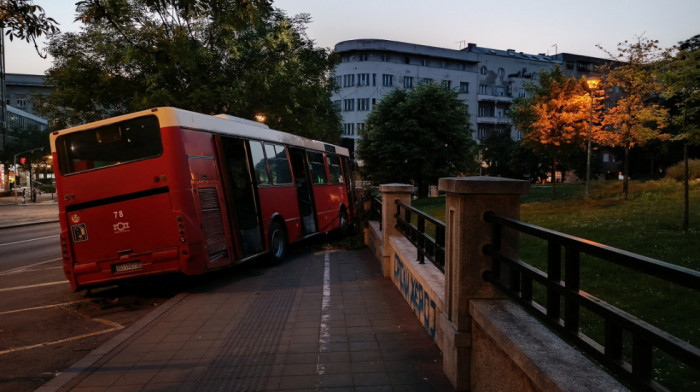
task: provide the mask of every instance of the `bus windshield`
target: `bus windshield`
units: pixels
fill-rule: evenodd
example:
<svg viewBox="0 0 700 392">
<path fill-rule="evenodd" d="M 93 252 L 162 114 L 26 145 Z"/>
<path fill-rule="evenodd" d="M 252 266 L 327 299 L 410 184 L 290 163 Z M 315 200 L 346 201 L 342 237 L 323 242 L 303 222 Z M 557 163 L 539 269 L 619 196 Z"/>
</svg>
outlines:
<svg viewBox="0 0 700 392">
<path fill-rule="evenodd" d="M 67 175 L 81 172 L 160 156 L 163 150 L 158 120 L 156 116 L 149 115 L 79 132 L 70 133 L 57 139 L 56 147 L 61 175 Z"/>
</svg>

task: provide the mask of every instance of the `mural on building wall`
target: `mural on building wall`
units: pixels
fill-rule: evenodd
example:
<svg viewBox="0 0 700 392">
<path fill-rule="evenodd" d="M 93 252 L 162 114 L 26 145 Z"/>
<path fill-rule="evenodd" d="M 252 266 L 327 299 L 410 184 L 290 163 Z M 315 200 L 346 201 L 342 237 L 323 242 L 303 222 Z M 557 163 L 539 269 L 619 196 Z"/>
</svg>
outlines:
<svg viewBox="0 0 700 392">
<path fill-rule="evenodd" d="M 435 339 L 437 316 L 438 312 L 435 301 L 431 299 L 429 293 L 423 289 L 422 284 L 414 278 L 410 271 L 405 268 L 403 263 L 396 252 L 394 255 L 394 264 L 393 279 L 401 292 L 430 336 Z"/>
</svg>

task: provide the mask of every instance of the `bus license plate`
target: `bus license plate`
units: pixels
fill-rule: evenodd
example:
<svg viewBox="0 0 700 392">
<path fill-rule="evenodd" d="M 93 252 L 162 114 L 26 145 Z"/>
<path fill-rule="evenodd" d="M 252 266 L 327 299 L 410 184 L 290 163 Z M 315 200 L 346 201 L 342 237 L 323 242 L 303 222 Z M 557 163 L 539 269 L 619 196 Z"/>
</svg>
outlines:
<svg viewBox="0 0 700 392">
<path fill-rule="evenodd" d="M 112 271 L 115 272 L 123 272 L 137 270 L 141 269 L 141 262 L 139 261 L 132 261 L 134 262 L 129 262 L 116 264 L 112 265 Z"/>
</svg>

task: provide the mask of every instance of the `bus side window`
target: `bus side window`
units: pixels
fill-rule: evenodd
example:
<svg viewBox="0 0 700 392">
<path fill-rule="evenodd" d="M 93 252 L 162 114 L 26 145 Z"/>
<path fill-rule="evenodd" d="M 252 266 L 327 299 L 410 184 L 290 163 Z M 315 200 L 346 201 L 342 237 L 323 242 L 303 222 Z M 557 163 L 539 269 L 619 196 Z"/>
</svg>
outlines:
<svg viewBox="0 0 700 392">
<path fill-rule="evenodd" d="M 342 175 L 342 170 L 340 164 L 340 159 L 338 156 L 329 154 L 327 157 L 328 161 L 330 176 L 330 180 L 332 184 L 342 184 L 344 183 Z"/>
<path fill-rule="evenodd" d="M 273 184 L 292 184 L 292 179 L 291 172 L 287 155 L 286 147 L 279 145 L 274 145 L 275 153 L 275 167 L 273 177 Z"/>
<path fill-rule="evenodd" d="M 253 166 L 256 174 L 257 183 L 261 185 L 269 184 L 268 169 L 267 169 L 265 157 L 261 143 L 256 141 L 250 141 L 250 148 L 252 159 Z"/>
<path fill-rule="evenodd" d="M 313 184 L 327 184 L 328 181 L 325 164 L 322 153 L 308 152 L 308 156 L 311 174 Z"/>
</svg>

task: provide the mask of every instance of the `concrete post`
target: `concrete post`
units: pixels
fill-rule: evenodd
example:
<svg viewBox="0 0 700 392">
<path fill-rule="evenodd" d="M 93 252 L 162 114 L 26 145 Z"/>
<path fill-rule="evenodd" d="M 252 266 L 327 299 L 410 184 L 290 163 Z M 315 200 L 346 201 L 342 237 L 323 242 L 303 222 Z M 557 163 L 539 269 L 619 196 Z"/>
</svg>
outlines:
<svg viewBox="0 0 700 392">
<path fill-rule="evenodd" d="M 414 186 L 406 184 L 382 184 L 379 189 L 382 197 L 382 221 L 383 249 L 382 254 L 383 258 L 382 265 L 383 275 L 388 278 L 393 270 L 391 267 L 391 262 L 390 258 L 392 254 L 389 238 L 392 236 L 401 235 L 395 228 L 396 222 L 395 213 L 396 215 L 396 207 L 395 203 L 397 199 L 406 204 L 410 204 Z"/>
<path fill-rule="evenodd" d="M 482 279 L 483 272 L 491 268 L 490 259 L 483 255 L 483 247 L 491 242 L 492 227 L 482 218 L 486 212 L 491 211 L 499 215 L 519 219 L 520 215 L 520 197 L 529 191 L 530 184 L 526 181 L 515 180 L 496 177 L 466 177 L 464 178 L 439 178 L 439 189 L 446 192 L 446 230 L 445 307 L 440 322 L 443 333 L 443 369 L 450 381 L 457 391 L 465 391 L 470 389 L 471 347 L 471 329 L 472 322 L 469 312 L 469 302 L 474 299 L 489 299 L 503 297 L 496 289 Z M 518 235 L 506 229 L 502 236 L 501 250 L 517 257 L 518 245 Z"/>
</svg>

